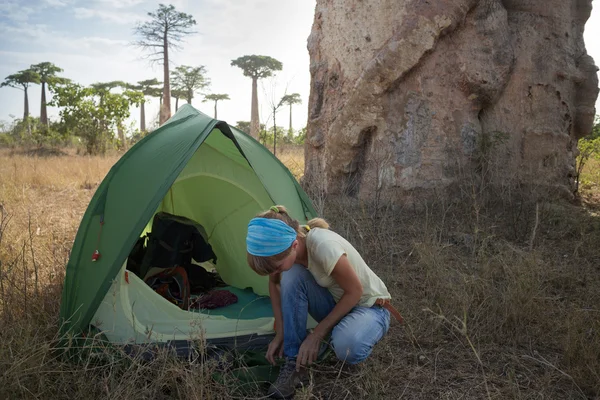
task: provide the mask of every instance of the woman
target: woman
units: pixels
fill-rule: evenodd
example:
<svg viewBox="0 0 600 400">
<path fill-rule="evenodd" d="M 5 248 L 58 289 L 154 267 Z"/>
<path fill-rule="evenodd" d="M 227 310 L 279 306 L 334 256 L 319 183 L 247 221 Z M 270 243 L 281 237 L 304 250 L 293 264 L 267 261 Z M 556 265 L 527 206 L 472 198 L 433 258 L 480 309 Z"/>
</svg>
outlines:
<svg viewBox="0 0 600 400">
<path fill-rule="evenodd" d="M 275 355 L 286 358 L 277 381 L 270 387 L 269 394 L 276 397 L 285 398 L 293 395 L 297 386 L 307 378 L 305 367 L 317 359 L 321 342 L 331 332 L 331 343 L 337 357 L 347 363 L 356 364 L 366 359 L 370 354 L 374 345 L 382 338 L 389 328 L 391 310 L 396 318 L 401 318 L 389 303 L 391 297 L 384 283 L 367 265 L 353 246 L 341 236 L 330 230 L 326 221 L 319 218 L 313 219 L 303 226 L 289 215 L 284 206 L 274 206 L 269 210 L 260 214 L 249 222 L 247 240 L 248 264 L 257 274 L 269 276 L 269 290 L 275 319 L 276 335 L 268 348 L 266 356 L 270 363 L 275 364 Z M 319 323 L 310 334 L 306 328 L 308 313 Z"/>
</svg>

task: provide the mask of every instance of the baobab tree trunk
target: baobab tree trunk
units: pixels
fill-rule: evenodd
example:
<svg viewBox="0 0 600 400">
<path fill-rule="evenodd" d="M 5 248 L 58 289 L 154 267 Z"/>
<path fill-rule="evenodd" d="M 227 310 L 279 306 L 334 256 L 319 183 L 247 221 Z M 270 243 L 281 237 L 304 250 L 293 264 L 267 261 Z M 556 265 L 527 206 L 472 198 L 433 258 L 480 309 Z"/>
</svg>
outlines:
<svg viewBox="0 0 600 400">
<path fill-rule="evenodd" d="M 292 119 L 292 105 L 290 102 L 290 106 L 289 123 L 288 138 L 290 138 L 290 140 L 293 136 Z"/>
<path fill-rule="evenodd" d="M 23 122 L 26 124 L 28 135 L 32 136 L 31 135 L 31 128 L 30 123 L 28 118 L 29 116 L 29 112 L 28 93 L 27 88 L 25 88 L 24 91 L 24 113 Z"/>
<path fill-rule="evenodd" d="M 257 86 L 257 77 L 252 77 L 252 94 L 251 113 L 251 117 L 250 134 L 253 138 L 258 139 L 259 135 L 260 127 L 258 107 Z"/>
<path fill-rule="evenodd" d="M 164 69 L 163 67 L 164 77 L 163 98 L 164 100 L 161 106 L 160 111 L 159 124 L 162 125 L 171 117 L 171 113 L 170 100 L 171 96 L 169 76 L 168 46 L 167 35 L 165 31 L 163 38 L 163 46 L 164 54 L 163 63 Z"/>
<path fill-rule="evenodd" d="M 45 82 L 41 82 L 41 102 L 40 117 L 40 121 L 42 125 L 46 128 L 48 128 L 47 108 L 46 101 L 46 97 L 45 88 L 46 90 Z"/>
<path fill-rule="evenodd" d="M 29 115 L 28 95 L 27 89 L 24 89 L 24 112 L 23 121 L 26 121 Z"/>
<path fill-rule="evenodd" d="M 140 130 L 142 133 L 146 131 L 145 116 L 145 104 L 146 103 L 142 102 L 140 108 Z"/>
</svg>

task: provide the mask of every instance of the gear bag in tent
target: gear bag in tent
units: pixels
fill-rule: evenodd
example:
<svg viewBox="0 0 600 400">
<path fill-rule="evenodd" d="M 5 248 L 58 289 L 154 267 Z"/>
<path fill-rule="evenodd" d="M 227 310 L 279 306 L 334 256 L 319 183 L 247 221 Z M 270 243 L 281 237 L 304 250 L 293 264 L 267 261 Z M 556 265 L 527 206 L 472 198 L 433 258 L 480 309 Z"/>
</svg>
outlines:
<svg viewBox="0 0 600 400">
<path fill-rule="evenodd" d="M 216 264 L 217 258 L 212 248 L 208 242 L 208 238 L 205 229 L 198 223 L 188 218 L 159 211 L 153 218 L 152 229 L 148 235 L 147 246 L 140 267 L 139 275 L 143 280 L 151 268 L 169 268 L 177 266 L 186 266 L 190 264 L 192 259 L 198 263 L 205 262 L 211 260 Z"/>
</svg>

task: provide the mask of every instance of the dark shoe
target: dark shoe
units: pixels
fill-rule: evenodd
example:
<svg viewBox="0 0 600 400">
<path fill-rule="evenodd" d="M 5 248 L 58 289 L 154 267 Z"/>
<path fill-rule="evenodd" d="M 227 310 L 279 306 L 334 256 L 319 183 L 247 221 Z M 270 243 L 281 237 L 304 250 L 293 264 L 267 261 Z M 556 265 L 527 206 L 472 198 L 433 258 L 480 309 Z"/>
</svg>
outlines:
<svg viewBox="0 0 600 400">
<path fill-rule="evenodd" d="M 270 387 L 267 394 L 270 397 L 278 399 L 289 399 L 293 397 L 297 388 L 300 388 L 308 383 L 308 374 L 306 368 L 302 367 L 299 373 L 296 370 L 296 360 L 294 359 L 286 358 L 285 362 L 281 367 L 279 375 L 277 379 Z"/>
</svg>

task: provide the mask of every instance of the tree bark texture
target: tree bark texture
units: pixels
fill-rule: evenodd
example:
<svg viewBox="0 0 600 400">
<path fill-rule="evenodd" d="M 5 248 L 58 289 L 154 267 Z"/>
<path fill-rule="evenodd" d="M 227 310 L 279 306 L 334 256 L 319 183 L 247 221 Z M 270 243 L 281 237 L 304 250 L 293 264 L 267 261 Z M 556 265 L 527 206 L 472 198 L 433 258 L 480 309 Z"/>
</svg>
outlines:
<svg viewBox="0 0 600 400">
<path fill-rule="evenodd" d="M 258 139 L 260 131 L 260 126 L 258 106 L 257 85 L 257 78 L 253 76 L 252 81 L 252 88 L 251 111 L 251 117 L 250 134 L 253 138 Z"/>
<path fill-rule="evenodd" d="M 415 190 L 433 191 L 452 186 L 466 175 L 479 173 L 482 161 L 493 161 L 490 177 L 552 187 L 569 197 L 573 193 L 578 139 L 591 132 L 598 92 L 597 68 L 585 48 L 582 31 L 591 11 L 591 0 L 317 0 L 314 22 L 308 42 L 311 70 L 311 83 L 306 149 L 305 181 L 331 193 L 339 192 L 364 197 L 381 190 L 408 196 Z"/>
<path fill-rule="evenodd" d="M 169 65 L 168 40 L 166 30 L 164 34 L 163 44 L 164 48 L 163 61 L 163 80 L 164 84 L 163 91 L 163 101 L 160 109 L 159 124 L 162 125 L 171 117 L 171 106 L 170 102 L 171 96 L 169 74 Z"/>
</svg>

